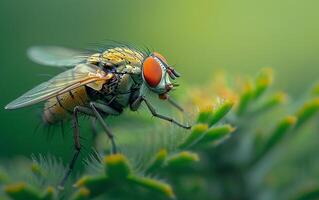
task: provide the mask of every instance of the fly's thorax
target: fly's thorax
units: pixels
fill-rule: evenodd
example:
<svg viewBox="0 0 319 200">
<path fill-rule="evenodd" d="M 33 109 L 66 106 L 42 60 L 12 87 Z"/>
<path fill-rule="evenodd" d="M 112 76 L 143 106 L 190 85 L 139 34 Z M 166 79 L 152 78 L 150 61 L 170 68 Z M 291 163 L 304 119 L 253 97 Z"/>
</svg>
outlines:
<svg viewBox="0 0 319 200">
<path fill-rule="evenodd" d="M 135 74 L 139 75 L 137 74 L 141 74 L 141 68 L 138 64 L 138 66 L 127 64 L 123 64 L 116 67 L 116 72 L 121 73 Z"/>
<path fill-rule="evenodd" d="M 134 82 L 131 75 L 129 74 L 123 74 L 118 76 L 119 77 L 116 90 L 115 93 L 116 97 L 116 101 L 117 101 L 121 104 L 126 107 L 129 103 L 130 96 L 133 90 L 138 87 L 138 84 Z"/>
<path fill-rule="evenodd" d="M 139 76 L 141 73 L 141 66 L 144 59 L 143 54 L 143 53 L 128 48 L 122 47 L 117 47 L 115 48 L 109 49 L 105 51 L 102 53 L 97 53 L 93 54 L 87 58 L 87 62 L 101 67 L 104 70 L 110 72 L 115 71 L 113 72 L 120 73 L 128 73 L 133 75 L 137 75 L 138 76 L 133 76 L 136 81 L 138 81 Z"/>
<path fill-rule="evenodd" d="M 89 91 L 89 96 L 94 96 L 96 100 L 97 99 L 104 99 L 102 100 L 109 105 L 110 101 L 114 102 L 124 108 L 128 106 L 132 93 L 137 91 L 140 89 L 141 83 L 142 81 L 139 82 L 135 81 L 131 74 L 115 74 L 113 79 L 103 85 L 103 89 L 100 91 Z M 141 79 L 140 77 L 137 79 Z"/>
</svg>

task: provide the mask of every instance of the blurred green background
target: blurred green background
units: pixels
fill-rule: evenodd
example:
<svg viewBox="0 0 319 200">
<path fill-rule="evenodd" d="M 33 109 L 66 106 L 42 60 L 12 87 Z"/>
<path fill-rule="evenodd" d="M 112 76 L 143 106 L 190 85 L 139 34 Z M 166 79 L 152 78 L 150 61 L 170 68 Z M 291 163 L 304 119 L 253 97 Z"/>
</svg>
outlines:
<svg viewBox="0 0 319 200">
<path fill-rule="evenodd" d="M 28 108 L 12 111 L 2 109 L 7 103 L 42 81 L 47 80 L 49 75 L 54 75 L 60 71 L 56 69 L 40 66 L 30 61 L 26 56 L 26 49 L 33 45 L 58 45 L 72 47 L 87 47 L 92 43 L 110 40 L 128 42 L 139 45 L 145 45 L 162 53 L 182 73 L 184 82 L 190 85 L 198 85 L 209 81 L 214 72 L 222 69 L 231 74 L 255 74 L 261 67 L 273 67 L 277 75 L 276 86 L 288 91 L 296 97 L 316 79 L 319 71 L 319 36 L 318 10 L 319 2 L 314 0 L 301 1 L 293 0 L 271 0 L 263 1 L 243 0 L 239 1 L 221 0 L 173 1 L 169 0 L 153 1 L 123 1 L 96 0 L 90 1 L 68 0 L 45 1 L 41 0 L 20 1 L 16 0 L 0 0 L 0 7 L 0 44 L 1 76 L 0 121 L 1 125 L 0 138 L 0 157 L 4 158 L 16 155 L 27 155 L 48 152 L 69 159 L 72 149 L 71 135 L 67 134 L 65 138 L 55 137 L 49 141 L 41 130 L 34 133 L 39 120 L 40 109 Z M 82 132 L 87 132 L 85 125 Z M 90 135 L 85 133 L 86 137 Z"/>
</svg>

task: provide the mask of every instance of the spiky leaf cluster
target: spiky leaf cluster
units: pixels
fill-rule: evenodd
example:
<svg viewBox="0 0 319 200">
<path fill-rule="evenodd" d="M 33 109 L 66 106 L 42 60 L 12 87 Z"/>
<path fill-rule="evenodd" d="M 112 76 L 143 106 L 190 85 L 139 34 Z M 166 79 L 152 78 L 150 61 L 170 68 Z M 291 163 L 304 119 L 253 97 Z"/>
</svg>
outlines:
<svg viewBox="0 0 319 200">
<path fill-rule="evenodd" d="M 0 168 L 0 185 L 2 189 L 0 196 L 4 199 L 28 199 L 32 200 L 57 199 L 151 199 L 209 199 L 315 199 L 319 197 L 318 188 L 319 184 L 315 178 L 319 176 L 314 165 L 308 164 L 309 172 L 299 175 L 302 170 L 298 164 L 306 160 L 305 155 L 313 157 L 313 164 L 317 163 L 313 149 L 319 142 L 313 141 L 308 146 L 304 144 L 310 141 L 304 135 L 318 138 L 314 134 L 317 129 L 316 123 L 312 120 L 315 116 L 319 109 L 318 86 L 306 92 L 302 99 L 287 98 L 286 94 L 280 91 L 275 91 L 270 87 L 273 79 L 271 70 L 265 68 L 254 78 L 244 78 L 236 79 L 219 76 L 215 78 L 212 84 L 205 87 L 196 87 L 187 94 L 180 95 L 187 112 L 192 112 L 192 129 L 186 132 L 177 128 L 163 124 L 150 129 L 144 127 L 140 130 L 145 131 L 140 138 L 130 132 L 119 136 L 117 140 L 120 144 L 121 153 L 113 155 L 108 154 L 109 146 L 104 143 L 98 143 L 102 139 L 97 137 L 96 155 L 86 160 L 86 168 L 79 177 L 68 181 L 69 185 L 62 190 L 57 189 L 56 185 L 66 170 L 58 159 L 51 157 L 39 157 L 29 161 L 12 161 Z M 303 167 L 308 167 L 306 162 Z"/>
</svg>

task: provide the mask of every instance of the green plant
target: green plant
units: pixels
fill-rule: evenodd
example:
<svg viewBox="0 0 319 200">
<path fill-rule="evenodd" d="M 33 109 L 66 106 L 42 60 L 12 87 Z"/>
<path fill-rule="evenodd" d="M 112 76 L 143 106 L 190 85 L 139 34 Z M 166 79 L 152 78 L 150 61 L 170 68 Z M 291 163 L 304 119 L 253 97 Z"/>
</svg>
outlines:
<svg viewBox="0 0 319 200">
<path fill-rule="evenodd" d="M 271 70 L 265 69 L 260 72 L 254 80 L 250 78 L 235 82 L 231 79 L 219 76 L 215 80 L 212 87 L 200 88 L 194 88 L 189 95 L 181 96 L 188 113 L 193 113 L 195 117 L 190 117 L 194 122 L 191 131 L 187 132 L 161 123 L 156 132 L 152 123 L 152 132 L 146 135 L 148 129 L 144 127 L 138 131 L 144 131 L 139 136 L 131 133 L 119 136 L 117 140 L 122 148 L 120 154 L 112 155 L 107 155 L 108 145 L 100 142 L 96 148 L 97 152 L 86 160 L 86 168 L 77 180 L 70 180 L 71 185 L 60 191 L 55 188 L 59 178 L 63 175 L 64 168 L 61 162 L 51 157 L 47 158 L 41 156 L 33 161 L 27 161 L 16 163 L 12 162 L 13 169 L 3 168 L 0 172 L 0 184 L 4 189 L 2 195 L 4 199 L 55 199 L 150 199 L 170 199 L 175 198 L 184 199 L 315 199 L 319 197 L 317 183 L 310 179 L 318 174 L 311 172 L 300 181 L 294 178 L 294 173 L 301 169 L 295 164 L 290 163 L 303 160 L 304 155 L 315 155 L 310 149 L 317 144 L 307 147 L 308 138 L 301 136 L 317 130 L 316 123 L 308 123 L 315 115 L 319 109 L 318 87 L 314 87 L 302 100 L 291 102 L 283 92 L 273 92 L 270 88 L 273 79 Z M 303 151 L 295 151 L 300 146 Z M 198 112 L 194 112 L 195 108 L 199 108 Z M 14 174 L 17 170 L 22 174 Z"/>
</svg>

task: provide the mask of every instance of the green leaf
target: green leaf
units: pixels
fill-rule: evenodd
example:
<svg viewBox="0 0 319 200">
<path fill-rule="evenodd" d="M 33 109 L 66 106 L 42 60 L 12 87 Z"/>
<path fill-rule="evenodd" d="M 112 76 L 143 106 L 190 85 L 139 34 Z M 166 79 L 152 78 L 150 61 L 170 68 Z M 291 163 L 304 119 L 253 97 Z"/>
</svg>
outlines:
<svg viewBox="0 0 319 200">
<path fill-rule="evenodd" d="M 245 113 L 247 110 L 249 104 L 255 95 L 253 88 L 253 86 L 251 84 L 247 83 L 242 94 L 240 95 L 239 102 L 237 108 L 237 115 L 239 115 L 239 116 Z"/>
<path fill-rule="evenodd" d="M 226 125 L 222 125 L 217 127 L 212 127 L 207 130 L 204 134 L 204 136 L 198 143 L 198 145 L 209 144 L 213 143 L 220 140 L 224 138 L 230 134 L 236 129 L 231 126 L 232 125 L 227 124 Z"/>
<path fill-rule="evenodd" d="M 56 199 L 56 195 L 57 197 L 55 189 L 53 187 L 49 186 L 45 192 L 44 194 L 43 194 L 41 199 L 44 200 L 51 200 Z"/>
<path fill-rule="evenodd" d="M 80 179 L 74 186 L 80 189 L 72 196 L 73 200 L 86 199 L 90 199 L 104 193 L 111 193 L 115 189 L 123 189 L 123 187 L 132 187 L 137 186 L 149 189 L 149 190 L 159 192 L 169 197 L 174 197 L 174 193 L 169 185 L 155 179 L 147 178 L 131 173 L 130 166 L 127 159 L 124 155 L 120 154 L 105 156 L 104 162 L 106 166 L 106 175 L 89 176 L 85 176 Z M 159 151 L 159 160 L 165 160 L 167 154 L 166 150 Z"/>
<path fill-rule="evenodd" d="M 172 167 L 176 168 L 186 166 L 198 161 L 199 161 L 199 156 L 195 153 L 187 151 L 183 151 L 171 156 L 167 159 L 167 165 L 168 167 Z"/>
<path fill-rule="evenodd" d="M 265 100 L 259 107 L 254 110 L 255 114 L 257 112 L 263 112 L 268 111 L 277 106 L 285 102 L 287 98 L 287 95 L 283 92 L 279 92 L 272 95 Z"/>
<path fill-rule="evenodd" d="M 182 148 L 190 147 L 192 145 L 196 144 L 199 140 L 205 133 L 208 129 L 208 125 L 206 124 L 197 124 L 192 127 L 191 133 L 179 146 L 179 148 L 184 149 Z"/>
<path fill-rule="evenodd" d="M 89 198 L 90 196 L 90 190 L 84 187 L 82 187 L 72 195 L 71 200 L 86 200 L 91 198 Z"/>
<path fill-rule="evenodd" d="M 233 101 L 227 100 L 221 100 L 222 102 L 218 104 L 217 105 L 214 109 L 209 108 L 209 107 L 203 110 L 201 110 L 197 118 L 197 123 L 202 124 L 207 124 L 210 126 L 214 125 L 215 124 L 223 118 L 231 109 L 234 103 Z"/>
<path fill-rule="evenodd" d="M 215 124 L 219 121 L 230 111 L 233 106 L 234 102 L 227 100 L 226 100 L 220 104 L 213 112 L 211 117 L 210 118 L 208 123 L 210 127 L 211 126 Z"/>
<path fill-rule="evenodd" d="M 197 123 L 208 123 L 212 115 L 213 109 L 209 107 L 207 108 L 206 108 L 200 111 L 197 118 Z"/>
<path fill-rule="evenodd" d="M 92 197 L 96 196 L 111 189 L 112 187 L 112 183 L 111 183 L 109 178 L 105 176 L 101 175 L 97 175 L 99 176 L 85 176 L 76 182 L 74 186 L 78 188 L 85 188 L 89 190 L 91 198 Z M 85 192 L 84 194 L 86 194 Z"/>
<path fill-rule="evenodd" d="M 313 95 L 315 96 L 319 95 L 319 83 L 316 83 L 311 92 L 312 94 Z"/>
<path fill-rule="evenodd" d="M 271 149 L 281 141 L 282 139 L 288 132 L 296 123 L 297 119 L 295 116 L 287 116 L 278 123 L 276 127 L 271 134 L 269 138 L 266 142 L 261 149 L 262 149 L 257 155 L 256 160 L 258 160 L 267 153 Z"/>
<path fill-rule="evenodd" d="M 265 68 L 264 70 L 263 68 L 257 77 L 255 83 L 255 88 L 253 93 L 254 93 L 253 95 L 255 99 L 259 98 L 266 90 L 271 84 L 272 82 L 273 77 L 273 73 L 271 69 L 269 68 Z"/>
<path fill-rule="evenodd" d="M 32 163 L 31 166 L 31 171 L 36 175 L 43 176 L 43 172 L 39 164 L 37 163 Z"/>
<path fill-rule="evenodd" d="M 272 70 L 267 68 L 268 69 L 263 69 L 260 73 L 256 78 L 255 84 L 247 83 L 244 88 L 244 92 L 240 95 L 238 107 L 237 105 L 237 115 L 239 116 L 247 112 L 249 105 L 252 101 L 257 99 L 262 96 L 262 95 L 271 84 L 272 82 Z"/>
<path fill-rule="evenodd" d="M 170 185 L 167 184 L 157 180 L 145 177 L 141 177 L 132 175 L 128 177 L 128 179 L 130 182 L 145 188 L 161 193 L 170 198 L 174 198 L 175 196 L 173 191 Z"/>
<path fill-rule="evenodd" d="M 315 98 L 306 103 L 297 111 L 296 116 L 298 119 L 298 121 L 296 125 L 296 128 L 299 128 L 301 126 L 318 112 L 319 108 L 319 98 Z"/>
<path fill-rule="evenodd" d="M 131 172 L 130 166 L 128 161 L 126 157 L 124 155 L 120 154 L 116 154 L 108 156 L 107 155 L 104 159 L 104 162 L 106 166 L 105 168 L 106 170 L 106 174 L 109 178 L 114 179 L 122 179 L 127 177 Z"/>
<path fill-rule="evenodd" d="M 40 200 L 42 199 L 41 196 L 38 191 L 37 191 L 33 188 L 25 183 L 21 182 L 23 183 L 18 183 L 7 185 L 6 185 L 4 189 L 5 193 L 13 199 L 16 200 Z"/>
<path fill-rule="evenodd" d="M 166 149 L 161 149 L 155 156 L 155 157 L 152 161 L 150 166 L 148 168 L 146 173 L 151 173 L 157 170 L 163 166 L 165 162 L 165 160 L 167 157 L 168 153 Z"/>
</svg>

